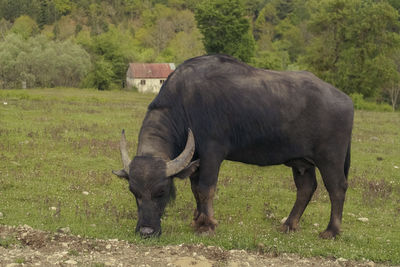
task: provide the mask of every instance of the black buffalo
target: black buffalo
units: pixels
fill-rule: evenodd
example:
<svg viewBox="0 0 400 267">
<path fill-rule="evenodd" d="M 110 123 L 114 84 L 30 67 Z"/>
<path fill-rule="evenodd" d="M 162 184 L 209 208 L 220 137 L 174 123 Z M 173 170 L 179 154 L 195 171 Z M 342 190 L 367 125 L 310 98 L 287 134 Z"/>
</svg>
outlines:
<svg viewBox="0 0 400 267">
<path fill-rule="evenodd" d="M 231 57 L 222 55 L 214 55 L 193 58 L 180 65 L 169 77 L 162 87 L 158 95 L 149 106 L 140 131 L 137 152 L 132 162 L 128 156 L 124 131 L 121 140 L 121 152 L 124 169 L 114 172 L 117 176 L 129 179 L 129 189 L 135 195 L 138 209 L 138 220 L 136 230 L 144 237 L 152 236 L 161 234 L 160 220 L 168 200 L 175 195 L 173 177 L 183 178 L 190 176 L 191 186 L 197 205 L 194 216 L 193 225 L 198 232 L 214 232 L 217 222 L 213 216 L 213 198 L 216 187 L 220 165 L 224 159 L 262 166 L 284 164 L 291 167 L 297 189 L 297 197 L 292 211 L 282 226 L 284 231 L 296 230 L 300 219 L 317 186 L 315 167 L 319 169 L 331 201 L 331 216 L 326 230 L 319 235 L 324 238 L 333 238 L 339 233 L 350 165 L 350 145 L 353 120 L 353 104 L 349 97 L 329 84 L 321 80 L 309 72 L 299 71 L 282 72 L 258 69 L 242 63 Z"/>
</svg>

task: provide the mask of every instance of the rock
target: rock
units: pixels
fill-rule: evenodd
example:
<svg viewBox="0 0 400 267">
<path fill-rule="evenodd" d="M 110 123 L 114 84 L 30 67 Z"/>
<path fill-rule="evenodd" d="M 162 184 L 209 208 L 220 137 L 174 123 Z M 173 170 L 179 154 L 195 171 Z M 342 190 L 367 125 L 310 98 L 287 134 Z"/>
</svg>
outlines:
<svg viewBox="0 0 400 267">
<path fill-rule="evenodd" d="M 287 219 L 287 217 L 285 217 L 281 220 L 281 224 L 285 223 Z"/>
<path fill-rule="evenodd" d="M 71 231 L 69 227 L 65 227 L 63 228 L 59 228 L 58 231 L 60 233 L 68 234 L 72 232 Z"/>
<path fill-rule="evenodd" d="M 2 212 L 0 212 L 0 218 L 1 220 L 4 216 Z"/>
<path fill-rule="evenodd" d="M 68 260 L 64 262 L 67 264 L 73 265 L 77 265 L 77 262 L 74 260 Z"/>
<path fill-rule="evenodd" d="M 53 206 L 48 209 L 55 211 L 57 210 L 57 208 Z"/>
<path fill-rule="evenodd" d="M 265 249 L 265 245 L 263 243 L 259 242 L 257 245 L 257 248 L 260 250 L 264 250 Z"/>
<path fill-rule="evenodd" d="M 112 246 L 110 245 L 112 244 L 108 244 L 107 246 L 106 244 L 106 249 L 109 250 L 110 250 Z"/>
<path fill-rule="evenodd" d="M 85 191 L 83 191 L 82 194 L 87 195 L 89 195 L 89 192 Z"/>
<path fill-rule="evenodd" d="M 366 261 L 366 266 L 372 267 L 376 266 L 374 262 L 372 261 L 368 261 L 367 263 Z"/>
<path fill-rule="evenodd" d="M 30 226 L 26 224 L 25 224 L 21 227 L 27 230 L 32 230 L 34 229 Z"/>
<path fill-rule="evenodd" d="M 370 219 L 363 217 L 361 217 L 356 220 L 363 222 L 368 222 L 369 220 Z"/>
<path fill-rule="evenodd" d="M 197 257 L 200 261 L 207 261 L 207 258 L 204 256 L 201 255 Z"/>
</svg>

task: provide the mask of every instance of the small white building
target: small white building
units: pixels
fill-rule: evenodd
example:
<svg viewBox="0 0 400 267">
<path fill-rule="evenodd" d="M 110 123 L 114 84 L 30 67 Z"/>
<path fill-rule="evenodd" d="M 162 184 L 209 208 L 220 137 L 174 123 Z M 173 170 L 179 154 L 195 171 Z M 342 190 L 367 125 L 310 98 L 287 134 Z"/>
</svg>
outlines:
<svg viewBox="0 0 400 267">
<path fill-rule="evenodd" d="M 128 88 L 132 87 L 136 87 L 139 92 L 146 93 L 148 92 L 153 93 L 158 93 L 162 85 L 165 81 L 171 72 L 175 71 L 175 67 L 174 63 L 130 63 L 127 71 L 126 82 Z"/>
</svg>

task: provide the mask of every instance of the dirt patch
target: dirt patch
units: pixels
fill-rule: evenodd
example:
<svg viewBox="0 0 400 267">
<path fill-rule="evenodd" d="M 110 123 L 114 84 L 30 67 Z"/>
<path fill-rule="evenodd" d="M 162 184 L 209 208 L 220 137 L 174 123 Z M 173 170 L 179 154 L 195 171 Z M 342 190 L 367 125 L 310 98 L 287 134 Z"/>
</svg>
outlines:
<svg viewBox="0 0 400 267">
<path fill-rule="evenodd" d="M 27 225 L 15 227 L 0 225 L 0 266 L 70 266 L 74 265 L 85 266 L 141 266 L 145 267 L 160 266 L 182 266 L 199 267 L 226 266 L 344 266 L 384 266 L 369 262 L 356 262 L 343 259 L 303 258 L 293 254 L 269 255 L 249 252 L 242 250 L 224 250 L 218 247 L 200 245 L 185 245 L 154 247 L 140 246 L 120 240 L 113 239 L 109 240 L 89 239 L 71 235 L 68 228 L 60 229 L 60 233 L 52 233 L 33 229 Z"/>
</svg>

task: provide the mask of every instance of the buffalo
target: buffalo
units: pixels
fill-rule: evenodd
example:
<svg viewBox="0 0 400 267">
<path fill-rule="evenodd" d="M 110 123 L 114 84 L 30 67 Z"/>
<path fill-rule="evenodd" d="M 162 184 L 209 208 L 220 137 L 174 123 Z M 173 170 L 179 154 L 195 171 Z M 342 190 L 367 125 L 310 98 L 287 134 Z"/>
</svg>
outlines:
<svg viewBox="0 0 400 267">
<path fill-rule="evenodd" d="M 325 186 L 329 194 L 331 205 L 330 220 L 326 229 L 319 236 L 323 238 L 332 238 L 339 234 L 346 191 L 348 186 L 347 179 L 350 166 L 350 148 L 354 109 L 352 101 L 347 95 L 307 71 L 274 71 L 255 68 L 226 55 L 208 55 L 187 60 L 176 69 L 162 86 L 159 93 L 149 106 L 140 131 L 136 156 L 131 161 L 128 155 L 124 130 L 121 137 L 120 148 L 124 169 L 112 172 L 122 178 L 128 179 L 130 191 L 135 195 L 138 211 L 138 219 L 136 230 L 143 238 L 161 235 L 161 218 L 168 201 L 175 196 L 174 178 L 190 177 L 191 187 L 196 203 L 196 207 L 192 224 L 196 231 L 202 233 L 214 233 L 217 223 L 214 217 L 213 202 L 220 165 L 224 159 L 262 166 L 285 164 L 291 167 L 297 191 L 295 203 L 288 217 L 281 227 L 284 232 L 296 231 L 299 221 L 317 186 L 315 167 L 319 169 Z"/>
</svg>

